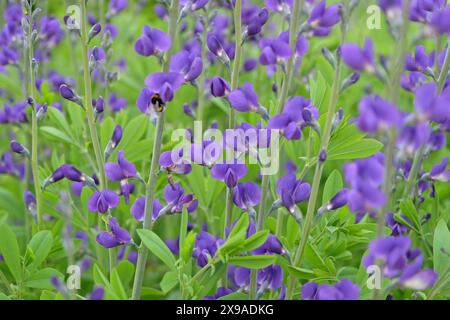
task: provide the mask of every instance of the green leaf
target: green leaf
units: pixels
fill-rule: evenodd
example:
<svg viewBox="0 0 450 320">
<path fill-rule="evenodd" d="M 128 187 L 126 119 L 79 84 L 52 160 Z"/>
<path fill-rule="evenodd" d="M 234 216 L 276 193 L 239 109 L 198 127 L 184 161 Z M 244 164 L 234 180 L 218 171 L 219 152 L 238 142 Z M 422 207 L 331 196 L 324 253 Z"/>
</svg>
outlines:
<svg viewBox="0 0 450 320">
<path fill-rule="evenodd" d="M 249 218 L 247 214 L 243 214 L 231 231 L 226 241 L 223 246 L 221 246 L 219 250 L 221 254 L 226 254 L 230 252 L 241 244 L 245 240 L 248 226 L 249 224 Z"/>
<path fill-rule="evenodd" d="M 140 141 L 144 135 L 149 125 L 149 119 L 144 113 L 131 120 L 124 128 L 122 140 L 119 145 L 121 149 L 125 150 L 128 146 L 133 144 L 137 141 Z"/>
<path fill-rule="evenodd" d="M 111 287 L 118 297 L 122 300 L 126 300 L 128 299 L 127 294 L 125 290 L 120 277 L 116 269 L 113 269 L 112 273 L 111 274 Z"/>
<path fill-rule="evenodd" d="M 299 279 L 309 280 L 315 278 L 315 274 L 312 270 L 294 267 L 295 266 L 288 266 L 288 272 Z"/>
<path fill-rule="evenodd" d="M 419 215 L 412 200 L 408 199 L 403 201 L 400 204 L 400 209 L 403 214 L 412 222 L 416 230 L 420 230 L 421 226 L 420 222 Z"/>
<path fill-rule="evenodd" d="M 0 293 L 0 300 L 11 300 L 7 295 L 1 292 Z"/>
<path fill-rule="evenodd" d="M 346 144 L 338 147 L 330 147 L 327 157 L 327 160 L 350 160 L 354 159 L 370 157 L 377 152 L 382 149 L 383 145 L 382 143 L 376 140 L 372 139 L 363 139 L 350 144 Z"/>
<path fill-rule="evenodd" d="M 342 177 L 339 171 L 335 169 L 331 173 L 326 181 L 324 188 L 322 200 L 323 205 L 327 203 L 336 193 L 342 189 L 343 185 Z"/>
<path fill-rule="evenodd" d="M 163 278 L 160 283 L 161 290 L 162 290 L 164 294 L 166 294 L 170 292 L 178 283 L 178 273 L 175 271 L 169 271 L 164 274 Z"/>
<path fill-rule="evenodd" d="M 180 236 L 179 241 L 179 246 L 180 248 L 184 248 L 185 246 L 185 242 L 187 231 L 188 219 L 188 215 L 187 208 L 183 208 L 181 216 L 180 229 L 180 233 L 179 231 Z"/>
<path fill-rule="evenodd" d="M 28 266 L 32 268 L 34 267 L 38 267 L 46 258 L 50 252 L 53 244 L 53 237 L 51 231 L 45 230 L 37 233 L 33 236 L 28 245 L 28 248 L 33 252 L 34 260 Z"/>
<path fill-rule="evenodd" d="M 117 270 L 117 273 L 120 278 L 122 283 L 126 286 L 130 283 L 134 276 L 134 271 L 135 269 L 134 264 L 127 260 L 124 260 L 117 264 L 117 266 L 113 269 Z"/>
<path fill-rule="evenodd" d="M 59 129 L 52 127 L 44 126 L 39 128 L 40 132 L 47 136 L 48 137 L 53 139 L 54 140 L 67 143 L 73 145 L 77 147 L 77 145 L 72 138 Z"/>
<path fill-rule="evenodd" d="M 242 292 L 234 292 L 232 293 L 221 297 L 217 300 L 248 300 L 249 297 L 248 294 L 246 294 Z"/>
<path fill-rule="evenodd" d="M 0 227 L 0 252 L 4 258 L 10 272 L 18 283 L 22 278 L 22 269 L 20 261 L 20 254 L 19 247 L 15 233 L 11 229 L 8 225 L 2 224 Z"/>
<path fill-rule="evenodd" d="M 235 254 L 250 251 L 259 247 L 265 243 L 270 233 L 269 230 L 263 230 L 257 232 L 247 239 L 237 248 L 231 252 L 229 253 L 231 254 Z"/>
<path fill-rule="evenodd" d="M 442 218 L 438 223 L 434 232 L 433 249 L 433 259 L 434 269 L 440 276 L 444 273 L 450 265 L 450 258 L 449 254 L 450 250 L 450 233 L 447 225 Z"/>
<path fill-rule="evenodd" d="M 137 232 L 145 246 L 167 266 L 173 271 L 176 267 L 176 260 L 175 258 L 165 243 L 160 239 L 158 235 L 151 231 L 143 229 L 139 229 Z"/>
<path fill-rule="evenodd" d="M 48 108 L 47 113 L 49 117 L 56 126 L 60 129 L 73 141 L 73 139 L 72 132 L 68 123 L 66 119 L 61 112 L 57 109 L 53 107 L 49 107 L 51 108 Z"/>
<path fill-rule="evenodd" d="M 54 288 L 51 283 L 51 277 L 54 276 L 58 277 L 62 282 L 64 278 L 64 277 L 62 273 L 59 271 L 55 269 L 51 268 L 44 268 L 34 273 L 29 277 L 26 279 L 25 284 L 26 287 L 40 289 L 49 289 L 47 290 L 54 289 Z"/>
<path fill-rule="evenodd" d="M 185 260 L 186 264 L 192 256 L 192 252 L 195 244 L 196 237 L 196 233 L 192 231 L 190 232 L 189 232 L 184 242 L 184 244 L 181 248 L 180 246 L 180 255 L 184 262 Z"/>
<path fill-rule="evenodd" d="M 254 269 L 259 269 L 264 268 L 271 265 L 275 262 L 276 258 L 274 255 L 257 255 L 253 256 L 240 256 L 232 257 L 228 260 L 229 264 Z"/>
</svg>

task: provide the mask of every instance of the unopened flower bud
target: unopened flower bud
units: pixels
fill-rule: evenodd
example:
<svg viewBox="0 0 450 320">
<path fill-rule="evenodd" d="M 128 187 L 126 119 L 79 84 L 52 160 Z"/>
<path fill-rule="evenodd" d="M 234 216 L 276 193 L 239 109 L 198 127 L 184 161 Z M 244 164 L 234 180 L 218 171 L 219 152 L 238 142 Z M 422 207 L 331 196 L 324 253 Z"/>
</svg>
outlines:
<svg viewBox="0 0 450 320">
<path fill-rule="evenodd" d="M 230 88 L 227 82 L 222 78 L 217 76 L 212 79 L 211 84 L 211 94 L 215 97 L 223 97 L 227 95 L 230 90 Z"/>
<path fill-rule="evenodd" d="M 14 140 L 12 140 L 10 144 L 11 148 L 12 151 L 18 154 L 23 155 L 29 157 L 30 153 L 29 153 L 28 149 L 21 144 L 17 142 Z"/>
<path fill-rule="evenodd" d="M 74 102 L 80 106 L 84 109 L 84 108 L 81 97 L 78 96 L 74 91 L 74 90 L 67 85 L 66 84 L 62 84 L 59 89 L 60 94 L 63 98 L 68 100 Z"/>
<path fill-rule="evenodd" d="M 88 36 L 88 43 L 101 32 L 102 28 L 101 24 L 100 23 L 96 23 L 90 30 Z"/>
</svg>

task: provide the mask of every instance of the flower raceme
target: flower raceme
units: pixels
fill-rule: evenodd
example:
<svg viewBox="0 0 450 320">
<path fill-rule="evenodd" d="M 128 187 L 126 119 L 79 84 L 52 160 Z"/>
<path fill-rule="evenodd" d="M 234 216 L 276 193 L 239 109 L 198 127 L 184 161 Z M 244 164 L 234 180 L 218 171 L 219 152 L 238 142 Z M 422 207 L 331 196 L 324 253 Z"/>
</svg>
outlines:
<svg viewBox="0 0 450 320">
<path fill-rule="evenodd" d="M 366 268 L 374 264 L 378 261 L 382 261 L 382 271 L 385 276 L 389 278 L 396 278 L 400 286 L 416 290 L 423 290 L 433 285 L 437 277 L 433 270 L 429 269 L 422 269 L 423 257 L 419 249 L 411 249 L 411 238 L 404 236 L 393 237 L 392 236 L 372 241 L 369 247 L 369 254 L 363 259 L 363 263 Z"/>
</svg>

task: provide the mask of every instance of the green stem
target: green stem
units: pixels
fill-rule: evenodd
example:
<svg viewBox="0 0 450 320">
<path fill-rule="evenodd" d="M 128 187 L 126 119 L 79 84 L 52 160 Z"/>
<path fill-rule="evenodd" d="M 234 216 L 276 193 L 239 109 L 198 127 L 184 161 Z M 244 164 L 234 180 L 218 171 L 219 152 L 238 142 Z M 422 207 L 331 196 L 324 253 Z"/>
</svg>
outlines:
<svg viewBox="0 0 450 320">
<path fill-rule="evenodd" d="M 289 58 L 286 69 L 286 76 L 283 82 L 276 112 L 277 114 L 283 111 L 287 98 L 295 71 L 295 55 L 296 43 L 300 17 L 304 4 L 304 0 L 296 0 L 293 5 L 292 18 L 290 25 L 289 38 L 289 42 L 293 55 Z M 262 175 L 261 192 L 261 202 L 259 207 L 258 216 L 257 230 L 260 230 L 264 227 L 264 223 L 266 211 L 266 205 L 269 183 L 269 175 Z M 256 284 L 256 272 L 252 270 L 252 273 L 250 289 L 250 299 L 255 299 L 257 287 Z M 277 219 L 277 230 L 282 229 L 283 217 L 283 213 L 279 212 Z"/>
<path fill-rule="evenodd" d="M 235 37 L 235 56 L 231 76 L 231 89 L 232 91 L 237 89 L 239 82 L 240 67 L 241 63 L 242 47 L 242 27 L 241 22 L 242 4 L 242 0 L 236 0 L 234 11 Z M 224 235 L 225 233 L 225 229 L 231 225 L 232 213 L 233 205 L 232 200 L 233 194 L 229 187 L 226 194 L 226 210 L 224 228 Z M 236 112 L 234 108 L 230 107 L 229 116 L 229 123 L 228 128 L 233 129 L 236 124 Z"/>
<path fill-rule="evenodd" d="M 235 57 L 233 65 L 231 76 L 231 91 L 236 90 L 239 84 L 239 77 L 241 64 L 242 46 L 242 24 L 241 20 L 242 8 L 242 0 L 236 0 L 234 11 L 235 36 Z M 234 128 L 236 121 L 236 113 L 234 109 L 230 106 L 229 123 L 229 128 Z"/>
<path fill-rule="evenodd" d="M 399 39 L 393 60 L 395 64 L 390 80 L 389 87 L 389 100 L 395 105 L 397 105 L 400 97 L 400 78 L 402 76 L 407 49 L 407 35 L 409 24 L 409 14 L 410 0 L 403 1 L 403 8 L 402 25 Z M 379 213 L 377 219 L 377 239 L 381 238 L 384 234 L 385 218 L 390 206 L 390 197 L 393 185 L 394 165 L 395 146 L 397 138 L 397 132 L 395 126 L 388 131 L 388 140 L 385 159 L 385 171 L 384 176 L 383 191 L 386 197 L 385 204 Z M 373 298 L 376 300 L 380 298 L 381 290 L 375 289 L 373 293 Z"/>
<path fill-rule="evenodd" d="M 33 179 L 35 192 L 36 201 L 37 221 L 37 228 L 39 231 L 42 227 L 42 194 L 41 187 L 39 179 L 38 148 L 38 122 L 36 114 L 37 110 L 36 111 L 37 105 L 35 100 L 36 96 L 35 75 L 35 71 L 33 67 L 33 62 L 34 54 L 33 45 L 31 37 L 33 25 L 32 13 L 30 11 L 29 15 L 30 19 L 29 24 L 28 37 L 28 56 L 30 83 L 30 95 L 34 102 L 35 101 L 34 107 L 31 114 L 31 134 L 32 138 L 31 157 L 31 167 L 33 175 Z"/>
<path fill-rule="evenodd" d="M 198 79 L 198 93 L 197 91 L 198 96 L 197 121 L 202 121 L 203 120 L 205 104 L 205 84 L 206 68 L 205 68 L 207 60 L 207 49 L 206 42 L 207 30 L 209 21 L 208 16 L 208 4 L 205 10 L 205 14 L 206 18 L 204 28 L 202 35 L 202 41 L 201 46 L 202 44 L 201 58 L 203 62 L 203 70 Z"/>
<path fill-rule="evenodd" d="M 92 104 L 92 89 L 89 64 L 88 45 L 87 15 L 86 4 L 86 0 L 80 0 L 81 12 L 82 17 L 81 32 L 82 51 L 84 78 L 84 90 L 85 94 L 84 99 L 84 103 L 91 140 L 93 147 L 99 173 L 100 184 L 102 189 L 106 187 L 106 177 L 104 167 L 104 156 L 101 150 L 95 122 L 94 111 Z"/>
<path fill-rule="evenodd" d="M 286 69 L 286 76 L 283 82 L 276 112 L 277 114 L 283 111 L 295 71 L 295 49 L 300 17 L 304 3 L 304 0 L 297 0 L 299 1 L 294 1 L 292 15 L 292 19 L 290 24 L 289 41 L 290 46 L 293 53 L 291 57 L 289 58 Z M 257 230 L 260 230 L 264 227 L 266 210 L 266 206 L 269 183 L 269 175 L 262 175 L 261 192 L 261 201 L 258 212 Z M 256 284 L 257 278 L 256 271 L 252 270 L 250 289 L 249 296 L 250 294 L 250 299 L 254 299 L 256 296 L 257 285 Z M 282 229 L 283 217 L 283 213 L 279 212 L 277 220 L 277 230 Z"/>
<path fill-rule="evenodd" d="M 104 155 L 101 149 L 95 121 L 94 110 L 92 103 L 92 88 L 89 64 L 88 29 L 86 0 L 80 0 L 81 14 L 82 21 L 81 22 L 81 35 L 83 71 L 84 91 L 84 104 L 91 142 L 93 147 L 100 183 L 100 189 L 102 190 L 107 188 L 107 183 L 105 171 L 105 162 Z M 109 266 L 110 270 L 114 267 L 115 261 L 112 256 L 114 256 L 111 250 L 108 249 L 110 265 Z M 98 226 L 101 231 L 103 229 L 100 217 L 98 220 Z"/>
<path fill-rule="evenodd" d="M 289 43 L 292 51 L 292 55 L 289 59 L 287 63 L 286 70 L 287 70 L 285 79 L 283 81 L 279 100 L 278 104 L 277 113 L 282 112 L 283 109 L 286 102 L 295 71 L 295 67 L 296 53 L 295 55 L 296 48 L 297 34 L 299 29 L 300 23 L 300 17 L 303 10 L 304 4 L 304 0 L 294 0 L 292 14 L 292 20 L 290 24 L 289 37 Z"/>
<path fill-rule="evenodd" d="M 294 266 L 299 267 L 303 261 L 306 246 L 312 226 L 316 209 L 317 198 L 318 198 L 320 184 L 325 162 L 317 161 L 310 195 L 305 219 L 302 230 L 300 243 L 294 255 Z M 338 57 L 333 80 L 332 95 L 328 105 L 327 113 L 327 117 L 323 133 L 321 139 L 319 153 L 323 151 L 327 152 L 329 143 L 331 136 L 333 122 L 336 110 L 337 103 L 340 95 L 340 90 L 342 67 L 341 59 Z M 295 277 L 291 276 L 287 288 L 286 299 L 291 301 L 295 285 Z M 344 20 L 341 29 L 341 36 L 340 43 L 345 43 L 347 32 L 347 26 Z"/>
<path fill-rule="evenodd" d="M 152 158 L 149 176 L 146 188 L 144 219 L 143 229 L 151 230 L 153 226 L 152 219 L 153 203 L 156 187 L 159 168 L 159 160 L 161 152 L 161 148 L 165 119 L 165 110 L 158 115 L 156 127 L 156 135 L 154 140 Z M 134 281 L 133 285 L 132 298 L 134 300 L 139 300 L 145 273 L 145 268 L 148 255 L 148 249 L 141 243 L 138 252 L 138 257 Z M 169 34 L 173 44 L 176 36 L 177 23 L 179 12 L 179 0 L 172 0 L 170 11 L 169 24 Z M 169 61 L 173 51 L 173 46 L 166 54 L 164 61 L 163 71 L 167 72 L 169 68 Z"/>
</svg>

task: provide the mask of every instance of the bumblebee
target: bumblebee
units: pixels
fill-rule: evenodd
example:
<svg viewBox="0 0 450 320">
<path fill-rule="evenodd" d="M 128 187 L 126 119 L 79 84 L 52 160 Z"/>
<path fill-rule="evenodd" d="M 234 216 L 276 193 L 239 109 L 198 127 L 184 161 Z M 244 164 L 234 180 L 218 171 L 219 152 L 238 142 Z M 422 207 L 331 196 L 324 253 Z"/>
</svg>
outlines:
<svg viewBox="0 0 450 320">
<path fill-rule="evenodd" d="M 159 94 L 155 93 L 157 94 L 153 94 L 151 98 L 151 103 L 156 112 L 162 112 L 164 109 L 165 105 L 161 98 Z"/>
</svg>

